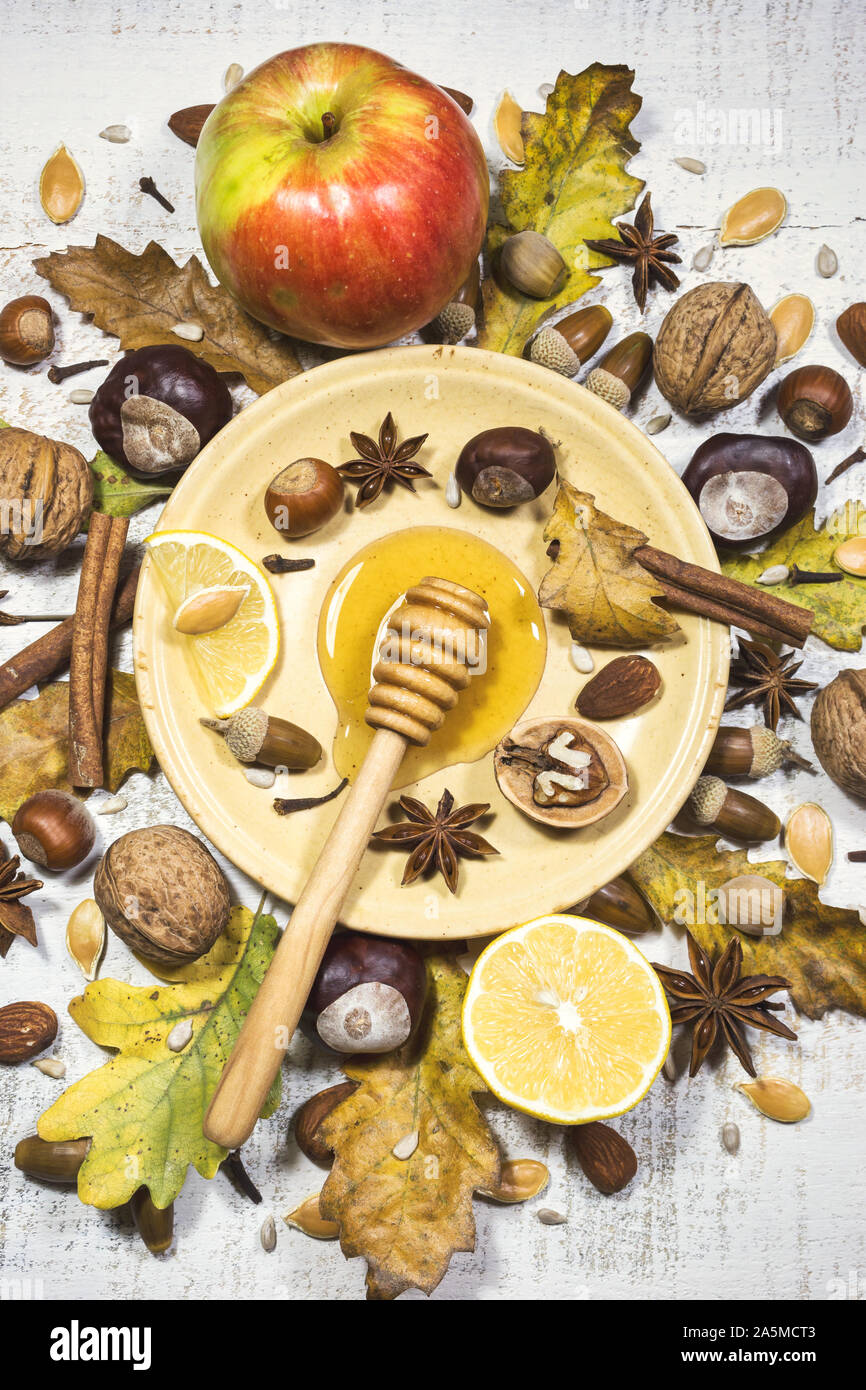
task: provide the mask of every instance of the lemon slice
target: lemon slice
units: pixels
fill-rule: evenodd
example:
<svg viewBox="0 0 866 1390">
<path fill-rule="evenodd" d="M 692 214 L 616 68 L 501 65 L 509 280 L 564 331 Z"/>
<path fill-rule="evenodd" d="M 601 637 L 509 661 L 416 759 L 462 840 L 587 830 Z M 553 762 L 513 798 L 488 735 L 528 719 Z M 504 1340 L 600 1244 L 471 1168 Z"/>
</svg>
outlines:
<svg viewBox="0 0 866 1390">
<path fill-rule="evenodd" d="M 207 591 L 248 590 L 228 621 L 207 632 L 178 636 L 186 648 L 203 698 L 218 716 L 226 717 L 248 705 L 273 669 L 279 650 L 279 629 L 276 601 L 270 584 L 255 564 L 237 548 L 218 537 L 199 531 L 168 530 L 154 533 L 145 540 L 150 559 L 166 594 L 171 623 L 181 613 L 191 612 L 191 600 Z"/>
<path fill-rule="evenodd" d="M 510 1106 L 548 1122 L 577 1124 L 616 1116 L 633 1107 L 649 1089 L 667 1054 L 672 1026 L 660 979 L 640 951 L 622 934 L 583 917 L 554 914 L 531 921 L 496 938 L 478 958 L 471 975 L 463 1006 L 463 1036 L 472 1062 L 494 1094 Z"/>
</svg>

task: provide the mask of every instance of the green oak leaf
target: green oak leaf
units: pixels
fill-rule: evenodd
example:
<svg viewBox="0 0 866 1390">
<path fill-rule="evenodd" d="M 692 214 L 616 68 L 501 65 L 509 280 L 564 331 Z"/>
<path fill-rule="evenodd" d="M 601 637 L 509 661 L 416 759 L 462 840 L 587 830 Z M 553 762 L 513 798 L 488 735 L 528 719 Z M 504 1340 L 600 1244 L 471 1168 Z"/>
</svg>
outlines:
<svg viewBox="0 0 866 1390">
<path fill-rule="evenodd" d="M 135 477 L 101 449 L 89 464 L 94 477 L 94 509 L 112 517 L 130 517 L 156 500 L 171 494 L 173 488 L 159 483 L 157 479 L 144 480 Z"/>
<path fill-rule="evenodd" d="M 136 986 L 108 978 L 91 984 L 69 1006 L 70 1015 L 92 1041 L 118 1051 L 115 1057 L 74 1084 L 38 1119 L 38 1135 L 50 1141 L 89 1137 L 93 1140 L 78 1177 L 78 1195 L 83 1202 L 105 1210 L 126 1203 L 138 1188 L 146 1186 L 156 1207 L 165 1209 L 180 1193 L 190 1164 L 205 1178 L 213 1178 L 228 1151 L 203 1136 L 203 1117 L 247 1013 L 273 955 L 279 933 L 274 917 L 235 907 L 225 932 L 203 959 L 172 972 L 173 984 Z M 170 1051 L 165 1042 L 173 1027 L 188 1019 L 193 1026 L 192 1040 L 179 1052 Z M 280 1102 L 280 1076 L 271 1087 L 262 1116 L 270 1116 Z"/>
</svg>

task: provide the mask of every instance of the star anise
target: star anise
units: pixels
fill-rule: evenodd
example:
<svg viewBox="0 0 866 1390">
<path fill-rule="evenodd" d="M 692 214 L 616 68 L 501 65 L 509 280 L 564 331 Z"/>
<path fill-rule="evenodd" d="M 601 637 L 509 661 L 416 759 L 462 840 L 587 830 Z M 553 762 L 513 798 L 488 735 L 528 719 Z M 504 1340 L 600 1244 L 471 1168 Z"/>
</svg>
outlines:
<svg viewBox="0 0 866 1390">
<path fill-rule="evenodd" d="M 654 221 L 651 206 L 651 194 L 647 192 L 636 214 L 633 225 L 623 222 L 616 224 L 620 239 L 585 240 L 586 246 L 616 261 L 634 265 L 632 284 L 635 300 L 642 313 L 645 308 L 648 288 L 656 280 L 671 292 L 679 287 L 680 282 L 676 274 L 669 268 L 671 264 L 681 263 L 681 257 L 667 249 L 679 242 L 676 234 L 670 233 L 654 236 Z"/>
<path fill-rule="evenodd" d="M 32 911 L 19 900 L 42 887 L 42 881 L 30 879 L 23 873 L 18 873 L 20 859 L 16 856 L 0 864 L 0 959 L 5 957 L 16 935 L 24 936 L 33 946 L 37 944 L 36 929 Z"/>
<path fill-rule="evenodd" d="M 790 989 L 790 982 L 783 977 L 762 975 L 741 976 L 743 955 L 740 941 L 734 936 L 715 964 L 688 931 L 686 935 L 692 974 L 652 962 L 671 1004 L 672 1024 L 689 1023 L 694 1029 L 689 1075 L 694 1077 L 720 1033 L 747 1072 L 754 1077 L 756 1072 L 744 1031 L 745 1026 L 755 1027 L 795 1041 L 797 1035 L 768 1011 L 782 1008 L 782 1004 L 765 1002 L 779 989 Z"/>
<path fill-rule="evenodd" d="M 489 810 L 489 804 L 473 803 L 454 809 L 454 796 L 445 789 L 434 814 L 419 801 L 409 796 L 401 796 L 398 801 L 409 819 L 376 832 L 372 839 L 399 848 L 412 848 L 402 878 L 402 885 L 408 885 L 433 864 L 441 872 L 451 892 L 456 893 L 460 856 L 486 856 L 500 853 L 483 838 L 466 828 Z"/>
<path fill-rule="evenodd" d="M 730 683 L 744 688 L 729 697 L 725 706 L 726 710 L 739 708 L 749 703 L 762 703 L 766 727 L 776 730 L 782 712 L 803 719 L 794 696 L 817 688 L 817 684 L 795 677 L 803 661 L 794 661 L 794 652 L 778 654 L 765 643 L 740 637 L 738 655 L 731 667 Z"/>
<path fill-rule="evenodd" d="M 340 466 L 337 471 L 352 481 L 361 483 L 356 498 L 359 509 L 367 506 L 379 496 L 386 482 L 393 480 L 411 491 L 415 491 L 413 479 L 431 476 L 428 470 L 412 460 L 427 438 L 427 434 L 407 439 L 397 445 L 397 428 L 390 411 L 380 427 L 378 443 L 365 434 L 350 432 L 351 442 L 360 456 Z"/>
</svg>

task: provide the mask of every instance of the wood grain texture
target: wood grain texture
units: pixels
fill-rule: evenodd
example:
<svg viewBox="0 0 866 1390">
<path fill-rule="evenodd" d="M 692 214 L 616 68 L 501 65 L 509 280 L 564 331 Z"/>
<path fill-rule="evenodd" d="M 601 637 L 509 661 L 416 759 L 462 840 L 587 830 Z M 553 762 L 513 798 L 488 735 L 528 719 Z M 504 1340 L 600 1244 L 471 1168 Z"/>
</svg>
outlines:
<svg viewBox="0 0 866 1390">
<path fill-rule="evenodd" d="M 5 70 L 0 99 L 0 294 L 46 293 L 59 310 L 57 361 L 119 356 L 116 343 L 67 310 L 30 268 L 31 258 L 106 233 L 138 252 L 154 237 L 179 261 L 199 250 L 192 199 L 192 151 L 166 130 L 166 117 L 179 107 L 220 98 L 223 72 L 235 60 L 248 69 L 281 48 L 325 37 L 365 42 L 476 98 L 475 122 L 495 169 L 501 161 L 490 127 L 496 100 L 507 85 L 524 106 L 540 109 L 539 85 L 596 60 L 633 65 L 644 106 L 633 128 L 643 147 L 628 168 L 651 188 L 658 227 L 680 236 L 685 290 L 705 279 L 689 268 L 695 251 L 714 238 L 724 209 L 749 188 L 776 183 L 789 198 L 789 217 L 780 235 L 756 247 L 716 250 L 709 277 L 748 280 L 767 307 L 791 290 L 814 299 L 818 323 L 801 360 L 825 362 L 844 372 L 855 393 L 855 414 L 845 433 L 815 449 L 821 478 L 864 438 L 863 379 L 839 344 L 832 324 L 844 305 L 862 297 L 866 39 L 858 7 L 842 0 L 711 0 L 697 7 L 680 0 L 608 0 L 601 14 L 585 0 L 440 0 L 422 7 L 363 0 L 323 18 L 314 0 L 268 4 L 266 0 L 59 0 L 50 6 L 24 0 L 4 13 Z M 794 1129 L 770 1124 L 732 1087 L 741 1076 L 734 1060 L 672 1087 L 660 1078 L 645 1102 L 616 1125 L 639 1153 L 639 1175 L 625 1192 L 606 1199 L 566 1165 L 561 1132 L 483 1102 L 506 1155 L 542 1157 L 552 1170 L 551 1188 L 527 1209 L 477 1204 L 478 1250 L 456 1257 L 435 1299 L 825 1299 L 852 1280 L 866 1293 L 863 1085 L 866 1031 L 861 1021 L 835 1014 L 821 1023 L 799 1022 L 800 1046 L 757 1037 L 756 1063 L 800 1083 L 814 1102 L 811 1118 Z M 245 1146 L 246 1165 L 266 1196 L 255 1209 L 221 1175 L 208 1185 L 193 1174 L 176 1206 L 176 1246 L 158 1262 L 148 1255 L 123 1216 L 86 1210 L 73 1195 L 28 1182 L 10 1166 L 11 1149 L 63 1086 L 31 1068 L 0 1069 L 0 1298 L 28 1287 L 46 1297 L 361 1299 L 361 1265 L 280 1225 L 276 1254 L 264 1254 L 257 1233 L 267 1208 L 279 1218 L 315 1189 L 321 1177 L 285 1136 L 295 1106 L 340 1075 L 297 1038 L 290 1049 L 281 1110 Z M 90 891 L 91 864 L 50 880 L 32 901 L 41 926 L 38 950 L 18 942 L 0 969 L 0 1001 L 42 997 L 62 1018 L 56 1050 L 75 1080 L 105 1058 L 68 1020 L 64 1006 L 82 983 L 62 944 L 68 911 Z M 837 826 L 838 856 L 822 897 L 848 907 L 866 902 L 863 868 L 845 864 L 845 851 L 863 843 L 863 813 L 824 777 L 779 773 L 760 792 L 782 818 L 802 800 L 821 801 Z M 0 416 L 94 452 L 85 411 L 36 369 L 0 368 Z M 68 228 L 49 225 L 37 203 L 38 170 L 63 139 L 88 181 L 84 205 Z M 124 788 L 128 809 L 98 821 L 100 847 L 135 826 L 164 821 L 192 827 L 163 778 L 134 775 Z M 74 601 L 81 542 L 61 563 L 2 573 L 16 612 L 34 602 L 68 612 Z M 617 338 L 641 326 L 655 334 L 671 298 L 656 289 L 640 324 L 624 271 L 611 267 L 595 296 L 611 308 Z M 778 432 L 769 384 L 718 423 L 726 429 Z M 708 427 L 678 419 L 655 441 L 680 473 Z M 802 675 L 823 684 L 852 659 L 809 639 Z M 866 493 L 866 464 L 821 492 L 825 512 Z M 146 983 L 148 974 L 113 937 L 100 973 Z M 665 929 L 642 942 L 651 958 L 683 960 L 678 929 Z M 140 175 L 151 174 L 177 208 L 171 217 L 137 190 Z M 641 425 L 667 407 L 651 385 L 637 397 L 632 416 Z M 822 241 L 833 246 L 841 265 L 834 280 L 819 280 L 813 264 Z M 723 1150 L 718 1132 L 728 1118 L 740 1125 L 743 1143 L 735 1159 Z M 111 146 L 97 132 L 113 121 L 131 126 L 131 143 Z M 533 1213 L 542 1204 L 568 1212 L 568 1225 L 543 1227 Z M 258 891 L 226 865 L 238 901 L 254 907 Z M 0 658 L 39 631 L 0 630 Z M 145 537 L 159 516 L 157 506 L 132 520 L 132 539 Z M 702 158 L 708 172 L 696 178 L 672 162 L 678 153 Z M 750 112 L 766 113 L 764 139 L 750 141 Z M 806 730 L 791 724 L 789 735 L 806 752 Z M 127 633 L 114 657 L 131 667 Z M 97 386 L 99 370 L 70 386 Z"/>
</svg>

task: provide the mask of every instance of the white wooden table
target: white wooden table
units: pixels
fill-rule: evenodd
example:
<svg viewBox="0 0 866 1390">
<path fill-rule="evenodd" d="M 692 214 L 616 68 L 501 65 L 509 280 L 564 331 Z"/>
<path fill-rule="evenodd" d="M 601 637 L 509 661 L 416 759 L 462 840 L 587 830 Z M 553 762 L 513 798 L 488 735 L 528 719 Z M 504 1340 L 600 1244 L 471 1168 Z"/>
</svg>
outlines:
<svg viewBox="0 0 866 1390">
<path fill-rule="evenodd" d="M 79 320 L 30 268 L 32 257 L 106 233 L 137 252 L 153 237 L 180 261 L 199 249 L 193 209 L 191 152 L 166 129 L 166 116 L 182 106 L 219 99 L 224 70 L 235 60 L 248 70 L 278 50 L 321 38 L 364 42 L 477 99 L 474 119 L 495 169 L 501 161 L 490 127 L 495 101 L 506 85 L 526 108 L 542 109 L 539 86 L 595 60 L 633 65 L 644 106 L 633 128 L 643 147 L 629 167 L 651 187 L 658 226 L 681 237 L 686 289 L 701 279 L 690 267 L 694 251 L 712 239 L 725 207 L 748 189 L 771 182 L 786 191 L 791 211 L 781 234 L 754 248 L 716 252 L 712 277 L 748 280 L 768 307 L 789 289 L 808 293 L 818 308 L 814 337 L 803 358 L 842 368 L 855 392 L 856 415 L 844 434 L 816 449 L 821 477 L 863 440 L 863 379 L 838 343 L 832 323 L 844 305 L 863 297 L 864 33 L 857 6 L 838 1 L 610 1 L 600 8 L 582 0 L 440 0 L 420 6 L 361 0 L 323 12 L 318 0 L 214 0 L 20 1 L 4 11 L 4 76 L 0 107 L 0 301 L 29 291 L 55 298 L 63 360 L 120 356 L 117 343 Z M 866 1061 L 866 1022 L 836 1013 L 819 1023 L 799 1022 L 800 1046 L 757 1036 L 757 1065 L 800 1082 L 814 1102 L 810 1120 L 792 1129 L 764 1120 L 732 1086 L 742 1076 L 733 1058 L 690 1083 L 659 1080 L 647 1100 L 618 1124 L 639 1152 L 640 1174 L 625 1193 L 605 1199 L 564 1165 L 562 1133 L 483 1101 L 506 1155 L 544 1158 L 553 1180 L 542 1200 L 512 1210 L 477 1203 L 477 1252 L 456 1256 L 435 1298 L 866 1298 L 862 1082 Z M 208 1185 L 192 1173 L 176 1206 L 176 1243 L 170 1255 L 154 1260 L 119 1216 L 85 1209 L 73 1194 L 28 1182 L 11 1167 L 12 1148 L 63 1086 L 30 1067 L 0 1069 L 0 1299 L 23 1293 L 49 1297 L 362 1298 L 364 1266 L 281 1225 L 276 1253 L 264 1254 L 257 1233 L 268 1210 L 278 1218 L 320 1185 L 321 1176 L 285 1137 L 296 1104 L 338 1076 L 296 1040 L 285 1072 L 283 1105 L 244 1151 L 265 1203 L 254 1209 L 221 1175 Z M 81 981 L 63 946 L 67 913 L 89 890 L 92 864 L 47 882 L 38 899 L 39 949 L 16 943 L 0 970 L 0 1001 L 42 997 L 62 1018 L 56 1049 L 74 1080 L 105 1059 L 64 1014 Z M 85 409 L 68 402 L 68 387 L 98 385 L 101 371 L 55 388 L 40 370 L 1 369 L 0 416 L 94 452 Z M 835 819 L 840 855 L 822 896 L 852 908 L 866 901 L 862 871 L 844 863 L 844 851 L 864 842 L 863 815 L 828 779 L 787 772 L 762 785 L 761 794 L 783 816 L 802 800 L 819 800 Z M 37 205 L 38 170 L 62 139 L 86 172 L 88 196 L 73 225 L 52 228 Z M 131 828 L 157 822 L 189 823 L 163 776 L 130 778 L 125 812 L 98 821 L 102 845 Z M 13 608 L 72 608 L 78 567 L 74 553 L 56 565 L 3 575 Z M 656 440 L 679 470 L 711 429 L 676 421 Z M 601 294 L 624 333 L 639 325 L 624 272 L 607 271 Z M 802 675 L 823 683 L 854 660 L 810 639 Z M 147 975 L 113 936 L 100 974 L 146 982 Z M 866 466 L 821 493 L 825 513 L 866 489 Z M 646 939 L 653 957 L 684 960 L 678 932 L 666 930 Z M 748 431 L 758 420 L 761 391 L 716 427 Z M 137 190 L 140 175 L 151 174 L 178 208 L 173 218 Z M 822 241 L 836 249 L 841 267 L 834 280 L 819 280 L 813 264 Z M 737 112 L 763 112 L 763 138 L 742 142 Z M 739 1124 L 743 1143 L 735 1159 L 720 1146 L 720 1127 L 729 1118 Z M 9 655 L 35 634 L 32 628 L 0 631 L 0 656 Z M 132 127 L 130 144 L 108 145 L 97 133 L 114 121 Z M 540 1204 L 568 1212 L 567 1225 L 544 1227 L 533 1215 Z M 708 166 L 703 178 L 682 171 L 672 160 L 678 153 L 699 156 Z M 239 901 L 255 906 L 257 889 L 226 865 Z M 634 414 L 643 424 L 665 406 L 651 387 Z M 656 290 L 645 320 L 654 333 L 671 300 Z M 153 529 L 158 508 L 133 520 L 133 540 Z M 128 636 L 119 647 L 119 664 L 131 669 Z M 807 751 L 805 726 L 791 732 Z"/>
</svg>

